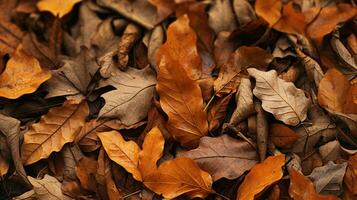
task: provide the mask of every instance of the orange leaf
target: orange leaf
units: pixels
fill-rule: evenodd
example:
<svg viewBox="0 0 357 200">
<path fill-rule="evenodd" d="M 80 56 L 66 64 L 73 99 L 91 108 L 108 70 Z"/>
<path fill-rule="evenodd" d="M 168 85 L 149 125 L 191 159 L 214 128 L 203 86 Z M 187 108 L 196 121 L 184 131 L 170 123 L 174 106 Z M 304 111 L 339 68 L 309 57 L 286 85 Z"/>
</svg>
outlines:
<svg viewBox="0 0 357 200">
<path fill-rule="evenodd" d="M 41 69 L 39 61 L 34 57 L 26 54 L 23 50 L 21 46 L 19 46 L 11 57 L 7 63 L 6 68 L 0 76 L 0 97 L 3 97 L 11 99 L 15 99 L 25 94 L 28 94 L 36 91 L 37 89 L 42 83 L 51 78 L 51 74 L 49 71 Z"/>
<path fill-rule="evenodd" d="M 290 146 L 299 139 L 299 135 L 296 133 L 291 129 L 289 127 L 282 124 L 271 124 L 270 127 L 270 132 L 272 137 L 272 141 L 276 146 L 286 148 L 292 147 Z"/>
<path fill-rule="evenodd" d="M 264 19 L 264 20 L 268 22 L 270 26 L 272 26 L 276 23 L 277 23 L 281 16 L 281 15 L 280 11 L 282 7 L 282 3 L 281 0 L 256 0 L 255 4 L 255 8 L 256 14 Z"/>
<path fill-rule="evenodd" d="M 289 191 L 289 195 L 295 200 L 307 200 L 305 199 L 314 200 L 333 200 L 337 199 L 337 197 L 333 195 L 320 195 L 316 193 L 313 183 L 308 178 L 304 176 L 293 168 L 292 167 L 289 171 L 291 182 L 290 181 Z"/>
<path fill-rule="evenodd" d="M 79 104 L 74 101 L 68 100 L 60 107 L 51 108 L 47 114 L 41 117 L 41 120 L 37 123 L 33 124 L 29 129 L 24 135 L 24 140 L 21 152 L 23 163 L 27 165 L 34 163 L 41 159 L 49 157 L 52 152 L 59 152 L 65 144 L 73 141 L 76 135 L 84 124 L 86 118 L 89 113 L 89 109 L 87 103 L 81 103 Z"/>
<path fill-rule="evenodd" d="M 121 134 L 116 131 L 110 131 L 108 132 L 104 132 L 98 133 L 98 136 L 101 141 L 104 148 L 110 159 L 112 160 L 121 166 L 127 171 L 132 174 L 135 180 L 141 181 L 141 176 L 140 172 L 137 167 L 138 167 L 139 154 L 140 148 L 134 141 L 125 141 Z"/>
<path fill-rule="evenodd" d="M 160 165 L 157 172 L 148 176 L 144 181 L 144 185 L 156 193 L 164 196 L 165 198 L 172 199 L 184 194 L 191 199 L 192 198 L 204 198 L 208 196 L 212 191 L 211 187 L 212 185 L 212 180 L 210 175 L 206 172 L 200 169 L 196 163 L 191 159 L 183 157 L 179 157 L 165 162 Z"/>
<path fill-rule="evenodd" d="M 285 154 L 281 154 L 276 156 L 271 156 L 262 162 L 254 166 L 245 178 L 243 182 L 240 186 L 237 193 L 237 200 L 253 200 L 267 188 L 281 179 L 283 175 L 282 167 L 285 163 Z"/>
<path fill-rule="evenodd" d="M 273 27 L 275 29 L 282 32 L 286 33 L 299 34 L 303 35 L 305 31 L 305 17 L 302 13 L 295 10 L 293 6 L 293 2 L 289 2 L 286 6 L 283 7 L 282 14 L 279 20 Z"/>
<path fill-rule="evenodd" d="M 353 195 L 357 195 L 357 158 L 357 154 L 356 154 L 352 156 L 351 155 L 348 161 L 348 165 L 344 179 L 344 182 L 347 188 Z"/>
<path fill-rule="evenodd" d="M 138 168 L 140 171 L 143 179 L 145 182 L 145 177 L 157 171 L 157 166 L 156 164 L 158 160 L 162 157 L 164 147 L 164 143 L 165 141 L 159 128 L 155 127 L 151 129 L 151 130 L 146 136 L 144 140 L 144 142 L 142 146 L 142 150 L 139 154 L 139 161 Z"/>
<path fill-rule="evenodd" d="M 40 11 L 47 11 L 51 12 L 54 16 L 59 16 L 59 18 L 63 17 L 65 15 L 70 12 L 75 4 L 81 1 L 82 0 L 42 0 L 37 3 L 37 6 Z"/>
</svg>

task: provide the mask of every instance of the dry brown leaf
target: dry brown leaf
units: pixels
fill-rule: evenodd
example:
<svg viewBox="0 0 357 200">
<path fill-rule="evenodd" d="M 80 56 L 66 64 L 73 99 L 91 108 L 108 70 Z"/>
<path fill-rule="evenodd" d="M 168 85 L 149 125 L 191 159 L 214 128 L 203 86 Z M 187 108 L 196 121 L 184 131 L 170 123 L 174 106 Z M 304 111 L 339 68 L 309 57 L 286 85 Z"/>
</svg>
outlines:
<svg viewBox="0 0 357 200">
<path fill-rule="evenodd" d="M 40 11 L 47 11 L 51 12 L 54 16 L 58 16 L 60 18 L 70 12 L 75 4 L 81 1 L 82 0 L 42 0 L 37 3 L 37 6 Z"/>
<path fill-rule="evenodd" d="M 210 175 L 206 172 L 200 169 L 196 163 L 192 159 L 188 158 L 180 157 L 165 162 L 160 165 L 157 172 L 148 176 L 144 181 L 144 185 L 156 193 L 163 195 L 164 198 L 173 199 L 181 195 L 183 195 L 190 199 L 195 198 L 204 198 L 208 196 L 212 191 L 211 187 L 212 185 L 212 180 Z"/>
<path fill-rule="evenodd" d="M 159 128 L 155 127 L 150 130 L 150 131 L 146 136 L 144 140 L 144 142 L 142 146 L 142 149 L 139 154 L 139 161 L 138 168 L 141 173 L 143 181 L 145 182 L 146 178 L 147 177 L 157 171 L 157 161 L 162 157 L 163 153 L 165 140 Z"/>
<path fill-rule="evenodd" d="M 273 114 L 275 118 L 283 122 L 288 125 L 297 125 L 306 119 L 307 110 L 310 104 L 310 100 L 305 95 L 304 91 L 295 87 L 293 83 L 285 81 L 277 77 L 277 73 L 274 69 L 267 72 L 260 71 L 251 67 L 248 71 L 250 75 L 256 79 L 256 85 L 252 93 L 262 101 L 262 106 L 264 110 Z"/>
<path fill-rule="evenodd" d="M 48 71 L 41 68 L 40 64 L 37 59 L 29 55 L 24 52 L 21 46 L 17 48 L 17 49 L 8 62 L 4 71 L 0 76 L 0 96 L 11 99 L 15 99 L 25 94 L 31 93 L 37 90 L 37 89 L 42 83 L 51 78 L 51 73 Z"/>
<path fill-rule="evenodd" d="M 16 25 L 4 19 L 0 18 L 0 27 L 1 25 L 0 34 L 0 50 L 5 53 L 11 53 L 15 52 L 18 46 L 21 42 L 24 35 L 24 32 Z M 5 3 L 8 5 L 10 5 L 9 1 Z"/>
<path fill-rule="evenodd" d="M 233 7 L 237 20 L 238 21 L 240 26 L 243 26 L 257 19 L 255 12 L 248 0 L 234 0 L 233 3 Z"/>
<path fill-rule="evenodd" d="M 212 131 L 217 129 L 225 117 L 227 108 L 230 100 L 232 96 L 232 94 L 230 94 L 225 97 L 221 98 L 208 110 L 208 114 L 209 130 Z"/>
<path fill-rule="evenodd" d="M 135 44 L 139 39 L 141 34 L 140 28 L 134 24 L 128 24 L 123 33 L 118 44 L 118 60 L 119 68 L 124 71 L 128 68 L 127 67 L 129 59 L 129 54 L 131 50 Z"/>
<path fill-rule="evenodd" d="M 310 81 L 314 81 L 315 84 L 318 88 L 320 82 L 324 75 L 324 73 L 321 68 L 317 61 L 305 54 L 299 49 L 296 49 L 297 56 L 301 59 L 308 77 Z"/>
<path fill-rule="evenodd" d="M 352 95 L 350 93 L 352 92 L 350 83 L 347 79 L 341 72 L 334 68 L 327 70 L 325 75 L 322 79 L 319 85 L 318 95 L 317 96 L 319 105 L 323 107 L 331 110 L 337 112 L 350 114 L 349 113 L 357 113 L 357 105 L 353 103 Z"/>
<path fill-rule="evenodd" d="M 338 23 L 344 22 L 354 17 L 357 13 L 357 8 L 356 8 L 349 4 L 338 4 L 335 6 L 329 6 L 322 8 L 316 7 L 312 8 L 305 13 L 307 19 L 310 19 L 309 24 L 306 31 L 307 35 L 315 41 L 318 45 L 321 44 L 323 37 L 331 32 L 335 28 Z"/>
<path fill-rule="evenodd" d="M 243 182 L 239 187 L 237 193 L 237 200 L 253 200 L 262 192 L 268 187 L 281 179 L 283 175 L 282 167 L 285 163 L 285 154 L 281 154 L 276 156 L 271 156 L 262 162 L 254 166 L 250 171 L 245 178 Z"/>
<path fill-rule="evenodd" d="M 287 126 L 280 124 L 275 123 L 270 125 L 270 131 L 272 139 L 272 142 L 278 147 L 286 148 L 290 148 L 299 138 L 299 137 L 300 136 Z"/>
<path fill-rule="evenodd" d="M 295 34 L 304 35 L 305 33 L 305 27 L 306 25 L 305 20 L 305 16 L 300 12 L 295 10 L 294 5 L 293 7 L 293 2 L 289 2 L 288 4 L 283 7 L 280 18 L 279 19 L 273 26 L 273 28 L 279 31 L 290 34 Z"/>
<path fill-rule="evenodd" d="M 255 3 L 255 11 L 257 15 L 262 17 L 264 20 L 268 22 L 270 26 L 272 26 L 277 23 L 281 16 L 281 14 L 280 12 L 282 8 L 282 4 L 281 0 L 257 0 Z"/>
<path fill-rule="evenodd" d="M 211 174 L 214 181 L 218 180 L 224 177 L 230 179 L 234 179 L 242 175 L 246 171 L 250 170 L 258 161 L 258 156 L 255 149 L 250 144 L 246 142 L 241 140 L 237 140 L 227 135 L 223 135 L 215 138 L 209 137 L 205 137 L 201 138 L 199 147 L 195 149 L 181 153 L 177 156 L 184 157 L 188 157 L 192 159 L 197 162 L 200 167 Z"/>
<path fill-rule="evenodd" d="M 197 41 L 197 37 L 194 31 L 190 26 L 190 22 L 189 18 L 186 14 L 181 16 L 174 22 L 170 25 L 167 31 L 167 39 L 165 43 L 160 47 L 157 53 L 157 65 L 159 66 L 161 62 L 171 64 L 168 62 L 176 62 L 176 65 L 180 65 L 186 72 L 191 79 L 196 80 L 200 78 L 202 74 L 201 59 L 196 45 Z"/>
<path fill-rule="evenodd" d="M 234 31 L 237 27 L 237 25 L 234 12 L 232 6 L 232 1 L 224 0 L 215 0 L 217 1 L 213 1 L 211 6 L 208 12 L 209 17 L 208 21 L 210 26 L 214 31 L 217 34 L 222 31 Z"/>
<path fill-rule="evenodd" d="M 235 97 L 236 103 L 236 107 L 229 122 L 229 124 L 234 126 L 236 125 L 248 117 L 255 112 L 255 110 L 253 102 L 253 95 L 251 87 L 251 83 L 249 79 L 245 78 L 242 78 L 237 92 Z"/>
<path fill-rule="evenodd" d="M 190 67 L 196 68 L 200 63 L 200 59 L 193 56 L 193 60 L 189 59 L 192 52 L 198 53 L 195 44 L 191 44 L 191 48 L 183 45 L 182 41 L 177 41 L 177 37 L 174 41 L 171 41 L 170 37 L 174 37 L 178 30 L 181 36 L 184 36 L 192 42 L 195 42 L 195 36 L 187 36 L 187 34 L 180 33 L 180 31 L 187 29 L 188 23 L 187 16 L 185 15 L 179 18 L 174 24 L 169 27 L 168 40 L 160 49 L 158 67 L 159 65 L 159 70 L 156 89 L 160 96 L 160 103 L 163 109 L 168 116 L 167 128 L 174 139 L 178 140 L 183 146 L 192 148 L 197 146 L 200 138 L 208 133 L 208 124 L 206 114 L 203 110 L 203 101 L 200 88 L 197 82 L 190 77 L 191 71 L 186 72 L 185 68 Z M 186 26 L 182 27 L 182 23 L 187 24 Z"/>
<path fill-rule="evenodd" d="M 259 101 L 255 101 L 257 102 L 254 102 L 255 111 L 257 112 L 256 119 L 256 138 L 257 148 L 260 160 L 260 161 L 264 161 L 266 157 L 268 145 L 268 139 L 269 131 L 268 122 L 268 118 L 267 113 L 263 110 L 262 105 L 263 104 Z"/>
<path fill-rule="evenodd" d="M 95 176 L 97 169 L 97 161 L 91 158 L 87 157 L 84 157 L 80 159 L 75 168 L 75 171 L 76 175 L 80 182 L 81 186 L 82 187 L 87 190 L 90 191 L 96 191 L 96 187 Z"/>
<path fill-rule="evenodd" d="M 9 167 L 9 164 L 7 160 L 1 155 L 0 156 L 0 176 L 2 176 L 2 177 L 6 175 L 8 171 Z"/>
<path fill-rule="evenodd" d="M 357 158 L 357 154 L 350 156 L 349 161 L 348 159 L 348 164 L 346 172 L 344 178 L 344 183 L 349 191 L 354 195 L 357 195 Z"/>
<path fill-rule="evenodd" d="M 110 128 L 104 125 L 106 124 L 102 121 L 92 120 L 90 121 L 85 123 L 78 134 L 77 135 L 74 141 L 74 143 L 78 144 L 82 151 L 86 152 L 90 152 L 95 150 L 99 148 L 101 146 L 99 140 L 98 136 L 97 138 L 97 133 L 107 131 L 111 130 L 110 129 Z"/>
<path fill-rule="evenodd" d="M 140 148 L 134 141 L 125 141 L 121 134 L 116 131 L 111 131 L 105 132 L 98 133 L 98 137 L 99 137 L 106 152 L 111 160 L 112 160 L 121 166 L 125 169 L 132 174 L 134 179 L 140 181 L 142 178 L 139 170 L 138 169 L 138 164 Z"/>
<path fill-rule="evenodd" d="M 290 178 L 289 195 L 295 200 L 307 200 L 305 199 L 314 200 L 337 200 L 337 197 L 332 195 L 321 195 L 317 193 L 316 192 L 313 183 L 306 177 L 299 172 L 292 168 L 289 169 Z"/>
<path fill-rule="evenodd" d="M 23 163 L 27 165 L 34 163 L 41 159 L 49 157 L 52 152 L 56 152 L 60 151 L 64 144 L 74 141 L 76 135 L 84 124 L 86 118 L 89 113 L 89 109 L 86 102 L 78 103 L 71 100 L 67 100 L 61 107 L 57 107 L 53 108 L 45 115 L 41 119 L 38 123 L 32 125 L 28 131 L 24 135 L 24 141 L 21 152 Z"/>
</svg>

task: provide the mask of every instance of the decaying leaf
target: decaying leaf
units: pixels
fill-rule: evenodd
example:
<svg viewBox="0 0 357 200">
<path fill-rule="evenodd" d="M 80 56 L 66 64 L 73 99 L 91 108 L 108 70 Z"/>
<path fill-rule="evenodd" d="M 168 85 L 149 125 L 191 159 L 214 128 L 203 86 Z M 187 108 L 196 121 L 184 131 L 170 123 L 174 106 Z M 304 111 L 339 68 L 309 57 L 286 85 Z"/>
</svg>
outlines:
<svg viewBox="0 0 357 200">
<path fill-rule="evenodd" d="M 124 72 L 118 69 L 114 68 L 111 69 L 110 76 L 109 78 L 100 82 L 100 86 L 113 85 L 116 89 L 108 92 L 102 95 L 105 101 L 105 106 L 100 110 L 99 117 L 114 118 L 119 119 L 122 123 L 129 126 L 139 122 L 145 118 L 149 109 L 151 106 L 151 101 L 153 97 L 156 81 L 154 72 L 151 68 L 147 67 L 141 70 L 133 68 L 129 68 Z"/>
<path fill-rule="evenodd" d="M 50 72 L 41 68 L 40 64 L 36 58 L 27 54 L 23 50 L 20 46 L 14 53 L 11 58 L 8 62 L 4 71 L 0 76 L 0 97 L 3 97 L 11 99 L 15 99 L 25 94 L 31 93 L 37 90 L 37 89 L 42 83 L 51 78 Z"/>
<path fill-rule="evenodd" d="M 271 124 L 270 127 L 270 131 L 272 139 L 272 142 L 278 147 L 287 148 L 291 147 L 294 142 L 295 142 L 299 139 L 299 135 L 296 133 L 291 129 L 289 127 L 282 124 Z"/>
<path fill-rule="evenodd" d="M 250 75 L 256 79 L 256 85 L 252 93 L 261 100 L 263 109 L 273 114 L 277 119 L 282 121 L 288 125 L 296 125 L 300 123 L 306 119 L 306 115 L 308 107 L 310 104 L 310 100 L 306 97 L 304 92 L 300 89 L 296 88 L 294 84 L 290 82 L 287 82 L 277 77 L 277 74 L 275 70 L 271 70 L 267 72 L 260 71 L 251 67 L 248 71 Z"/>
<path fill-rule="evenodd" d="M 335 164 L 331 161 L 329 161 L 325 166 L 315 168 L 311 174 L 310 173 L 309 177 L 312 181 L 315 187 L 317 192 L 321 194 L 332 194 L 337 196 L 342 194 L 343 189 L 342 188 L 342 184 L 346 169 L 347 165 L 347 163 L 339 164 Z"/>
<path fill-rule="evenodd" d="M 111 131 L 107 132 L 102 132 L 97 134 L 100 139 L 104 148 L 110 159 L 120 165 L 130 173 L 131 173 L 136 180 L 141 180 L 141 174 L 137 167 L 138 167 L 139 154 L 140 148 L 135 142 L 131 141 L 125 141 L 121 134 L 116 131 Z"/>
<path fill-rule="evenodd" d="M 165 162 L 160 165 L 157 172 L 150 175 L 144 181 L 145 186 L 156 193 L 162 195 L 166 198 L 172 199 L 177 197 L 181 195 L 184 195 L 190 199 L 198 197 L 199 198 L 204 198 L 209 195 L 212 191 L 211 187 L 212 185 L 212 180 L 210 175 L 206 172 L 200 169 L 196 163 L 191 159 L 183 157 L 179 157 Z"/>
<path fill-rule="evenodd" d="M 37 6 L 40 11 L 47 11 L 51 12 L 54 16 L 62 17 L 71 11 L 73 7 L 76 3 L 80 2 L 82 0 L 42 0 L 37 3 Z"/>
<path fill-rule="evenodd" d="M 316 200 L 333 200 L 337 199 L 337 197 L 332 195 L 319 195 L 315 190 L 313 183 L 306 177 L 299 172 L 292 168 L 289 170 L 290 178 L 289 195 L 295 200 L 303 200 L 307 199 Z"/>
<path fill-rule="evenodd" d="M 234 179 L 242 175 L 246 171 L 250 170 L 254 165 L 258 163 L 258 156 L 254 148 L 247 142 L 240 140 L 235 139 L 227 135 L 223 135 L 215 138 L 207 137 L 201 138 L 199 147 L 195 149 L 185 152 L 179 154 L 180 157 L 188 157 L 192 159 L 197 162 L 200 167 L 211 174 L 214 181 L 224 177 L 230 179 Z"/>
<path fill-rule="evenodd" d="M 282 167 L 285 163 L 285 157 L 284 153 L 279 155 L 269 157 L 261 163 L 255 165 L 250 171 L 245 178 L 243 182 L 239 187 L 237 193 L 237 200 L 254 200 L 262 192 L 268 187 L 281 179 L 283 175 Z"/>
<path fill-rule="evenodd" d="M 84 124 L 86 118 L 89 113 L 88 107 L 86 102 L 78 103 L 73 100 L 68 100 L 62 106 L 53 108 L 45 115 L 41 119 L 38 123 L 32 125 L 28 131 L 24 135 L 24 142 L 21 150 L 22 160 L 25 165 L 28 165 L 36 162 L 41 159 L 46 158 L 53 152 L 59 152 L 63 146 L 63 145 L 74 140 L 76 135 Z"/>
</svg>

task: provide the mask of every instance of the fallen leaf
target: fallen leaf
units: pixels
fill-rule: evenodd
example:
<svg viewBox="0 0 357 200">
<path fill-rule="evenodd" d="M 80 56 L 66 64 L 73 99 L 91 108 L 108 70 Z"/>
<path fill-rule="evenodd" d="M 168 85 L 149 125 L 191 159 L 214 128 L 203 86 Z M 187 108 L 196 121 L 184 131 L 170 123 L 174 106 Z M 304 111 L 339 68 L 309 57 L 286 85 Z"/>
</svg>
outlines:
<svg viewBox="0 0 357 200">
<path fill-rule="evenodd" d="M 223 135 L 215 138 L 207 137 L 201 138 L 199 147 L 195 149 L 189 151 L 183 152 L 178 154 L 179 157 L 188 157 L 192 159 L 197 162 L 201 169 L 205 170 L 212 175 L 213 181 L 216 181 L 224 177 L 230 179 L 234 179 L 239 177 L 246 171 L 250 170 L 254 165 L 258 163 L 258 156 L 255 149 L 248 143 L 244 141 L 235 139 L 227 135 Z"/>
<path fill-rule="evenodd" d="M 139 27 L 134 24 L 128 24 L 123 33 L 123 34 L 120 39 L 118 45 L 118 66 L 121 70 L 125 71 L 127 68 L 128 63 L 129 59 L 129 54 L 135 44 L 139 39 L 141 34 Z"/>
<path fill-rule="evenodd" d="M 90 90 L 89 86 L 91 83 L 94 76 L 99 68 L 94 56 L 86 47 L 83 47 L 78 55 L 74 58 L 70 58 L 62 61 L 65 63 L 60 69 L 52 71 L 52 79 L 46 82 L 45 86 L 48 91 L 46 98 L 61 96 L 74 95 L 86 96 Z"/>
<path fill-rule="evenodd" d="M 183 195 L 190 199 L 195 198 L 204 198 L 208 196 L 212 191 L 211 187 L 212 185 L 212 180 L 210 175 L 206 172 L 200 169 L 196 163 L 192 159 L 188 158 L 180 157 L 165 162 L 160 165 L 157 172 L 148 176 L 144 182 L 144 185 L 156 193 L 163 196 L 164 198 L 173 199 L 181 195 Z"/>
<path fill-rule="evenodd" d="M 334 51 L 343 63 L 346 64 L 346 67 L 352 70 L 357 70 L 357 65 L 356 61 L 353 57 L 352 55 L 345 46 L 340 40 L 339 37 L 339 33 L 335 33 L 331 39 L 331 46 Z"/>
<path fill-rule="evenodd" d="M 290 147 L 299 139 L 299 135 L 287 126 L 280 124 L 275 123 L 270 125 L 270 131 L 272 139 L 272 141 L 277 147 L 288 148 Z"/>
<path fill-rule="evenodd" d="M 141 173 L 143 181 L 145 182 L 147 177 L 156 172 L 158 168 L 157 165 L 157 161 L 162 157 L 163 153 L 165 140 L 159 128 L 155 127 L 150 130 L 150 131 L 145 137 L 144 142 L 142 146 L 142 149 L 139 154 L 139 159 L 138 168 Z"/>
<path fill-rule="evenodd" d="M 209 130 L 212 131 L 218 129 L 222 121 L 224 120 L 226 113 L 228 105 L 232 96 L 231 94 L 229 95 L 227 95 L 227 96 L 220 99 L 209 109 L 208 114 Z"/>
<path fill-rule="evenodd" d="M 222 0 L 215 0 L 217 1 L 213 1 L 211 6 L 208 12 L 209 18 L 208 17 L 208 22 L 210 26 L 215 32 L 216 34 L 222 31 L 232 31 L 236 29 L 237 25 L 234 12 L 232 6 L 232 1 Z"/>
<path fill-rule="evenodd" d="M 99 137 L 106 152 L 111 160 L 112 160 L 121 166 L 133 175 L 134 179 L 140 181 L 142 178 L 139 170 L 138 169 L 138 164 L 140 148 L 134 141 L 125 141 L 121 134 L 116 131 L 110 131 L 108 132 L 104 132 L 98 133 L 98 137 Z"/>
<path fill-rule="evenodd" d="M 282 2 L 279 0 L 257 0 L 255 3 L 255 11 L 257 15 L 262 17 L 264 20 L 268 22 L 270 26 L 272 26 L 277 23 L 280 18 L 281 18 L 281 14 L 280 12 L 282 8 Z"/>
<path fill-rule="evenodd" d="M 260 160 L 260 161 L 264 161 L 265 160 L 268 148 L 268 138 L 269 134 L 268 119 L 267 113 L 263 110 L 261 102 L 257 101 L 255 102 L 254 103 L 255 111 L 257 112 L 256 119 L 256 138 L 257 148 Z"/>
<path fill-rule="evenodd" d="M 36 162 L 41 159 L 49 157 L 52 152 L 56 152 L 60 151 L 64 144 L 74 141 L 76 135 L 84 124 L 86 117 L 90 113 L 86 102 L 78 103 L 72 100 L 67 100 L 62 106 L 53 108 L 45 115 L 41 119 L 38 123 L 33 124 L 30 128 L 24 135 L 24 140 L 21 151 L 22 160 L 25 165 L 29 165 Z"/>
<path fill-rule="evenodd" d="M 236 107 L 229 122 L 229 124 L 234 126 L 244 120 L 248 117 L 255 112 L 254 104 L 253 103 L 253 95 L 251 87 L 251 83 L 249 79 L 245 78 L 242 78 L 237 92 L 235 97 L 236 103 Z"/>
<path fill-rule="evenodd" d="M 7 63 L 4 72 L 0 76 L 0 96 L 11 99 L 15 99 L 25 94 L 31 93 L 37 90 L 37 89 L 42 83 L 51 78 L 50 72 L 41 68 L 40 64 L 37 59 L 29 55 L 24 52 L 21 46 L 16 50 Z"/>
<path fill-rule="evenodd" d="M 266 159 L 261 163 L 255 165 L 246 176 L 243 182 L 239 187 L 237 193 L 237 200 L 254 200 L 262 192 L 268 187 L 278 181 L 283 177 L 283 173 L 282 168 L 285 163 L 285 154 L 281 154 L 276 156 L 271 156 Z"/>
<path fill-rule="evenodd" d="M 28 178 L 33 186 L 34 195 L 33 195 L 35 199 L 40 200 L 53 200 L 58 199 L 65 200 L 69 200 L 73 199 L 61 193 L 61 183 L 55 178 L 51 176 L 46 174 L 43 179 L 36 179 L 29 176 Z"/>
<path fill-rule="evenodd" d="M 100 87 L 111 85 L 117 88 L 102 95 L 105 101 L 104 107 L 100 110 L 99 117 L 102 118 L 115 118 L 120 120 L 124 124 L 128 126 L 137 123 L 145 118 L 151 106 L 151 99 L 153 98 L 156 81 L 156 78 L 154 72 L 149 66 L 141 70 L 133 68 L 129 68 L 124 72 L 114 67 L 110 73 L 111 74 L 109 78 L 100 82 Z"/>
<path fill-rule="evenodd" d="M 25 33 L 16 25 L 2 18 L 0 18 L 0 28 L 1 26 L 0 33 L 0 50 L 5 53 L 11 53 L 15 52 L 19 44 L 20 44 Z M 6 2 L 7 5 L 10 5 L 10 2 Z"/>
<path fill-rule="evenodd" d="M 325 166 L 315 168 L 309 176 L 309 177 L 312 181 L 316 189 L 316 192 L 322 194 L 326 195 L 327 194 L 332 194 L 337 196 L 341 195 L 343 190 L 342 188 L 342 184 L 346 169 L 347 165 L 347 163 L 346 162 L 341 164 L 335 164 L 331 161 L 329 161 Z"/>
<path fill-rule="evenodd" d="M 75 4 L 76 4 L 82 0 L 64 0 L 66 1 L 60 0 L 42 0 L 37 3 L 37 8 L 41 11 L 47 11 L 51 12 L 54 16 L 58 16 L 60 18 L 62 17 L 71 11 Z"/>
<path fill-rule="evenodd" d="M 290 169 L 289 170 L 290 178 L 289 195 L 295 200 L 307 200 L 305 199 L 314 200 L 337 200 L 337 197 L 332 195 L 321 195 L 317 193 L 316 192 L 313 183 L 306 177 L 299 172 L 292 168 Z"/>
<path fill-rule="evenodd" d="M 319 88 L 319 84 L 324 75 L 324 73 L 321 68 L 317 61 L 305 54 L 300 50 L 298 49 L 296 49 L 297 56 L 301 59 L 308 77 L 310 81 L 314 81 L 315 85 Z"/>
<path fill-rule="evenodd" d="M 9 167 L 9 163 L 8 162 L 4 157 L 0 155 L 0 176 L 2 177 L 6 175 L 8 171 Z"/>
<path fill-rule="evenodd" d="M 255 12 L 253 8 L 250 4 L 248 0 L 234 0 L 233 3 L 233 8 L 238 21 L 240 26 L 243 26 L 257 19 Z"/>
<path fill-rule="evenodd" d="M 305 120 L 308 107 L 310 105 L 310 101 L 305 95 L 304 91 L 295 87 L 293 83 L 285 81 L 277 77 L 277 73 L 274 69 L 267 72 L 260 71 L 251 67 L 248 71 L 250 75 L 256 79 L 256 85 L 253 91 L 253 94 L 262 101 L 262 106 L 264 110 L 273 114 L 275 118 L 283 122 L 288 125 L 297 125 Z"/>
<path fill-rule="evenodd" d="M 354 195 L 357 195 L 357 181 L 356 183 L 357 177 L 357 154 L 350 156 L 347 163 L 348 164 L 344 178 L 344 183 L 349 191 Z"/>
<path fill-rule="evenodd" d="M 298 11 L 294 8 L 293 2 L 289 2 L 288 4 L 283 6 L 281 14 L 278 21 L 272 25 L 274 29 L 285 33 L 292 34 L 304 35 L 306 26 L 305 18 L 304 14 Z M 276 3 L 274 7 L 277 6 L 280 3 Z"/>
<path fill-rule="evenodd" d="M 97 188 L 96 187 L 97 184 L 95 180 L 95 176 L 97 169 L 97 161 L 91 158 L 86 157 L 82 157 L 77 164 L 75 169 L 76 175 L 80 182 L 81 186 L 82 187 L 87 190 L 90 191 L 96 191 Z"/>
</svg>

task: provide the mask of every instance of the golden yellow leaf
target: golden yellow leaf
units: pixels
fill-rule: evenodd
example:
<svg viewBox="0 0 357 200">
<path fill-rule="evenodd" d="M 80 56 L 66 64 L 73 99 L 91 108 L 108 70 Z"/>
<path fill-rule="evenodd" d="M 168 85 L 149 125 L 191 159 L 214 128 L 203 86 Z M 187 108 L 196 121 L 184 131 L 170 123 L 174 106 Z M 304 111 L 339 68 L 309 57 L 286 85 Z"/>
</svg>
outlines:
<svg viewBox="0 0 357 200">
<path fill-rule="evenodd" d="M 211 187 L 212 185 L 212 179 L 210 175 L 206 172 L 200 169 L 196 163 L 192 159 L 183 157 L 179 157 L 165 162 L 160 165 L 157 172 L 154 173 L 145 178 L 144 185 L 156 193 L 164 196 L 165 198 L 172 199 L 184 194 L 187 198 L 204 198 L 208 196 L 212 191 Z"/>
<path fill-rule="evenodd" d="M 75 4 L 81 1 L 82 0 L 42 0 L 37 3 L 37 6 L 40 11 L 47 11 L 51 12 L 54 16 L 59 16 L 59 18 L 63 17 L 65 15 L 70 12 Z"/>
<path fill-rule="evenodd" d="M 39 62 L 35 57 L 28 55 L 23 51 L 20 45 L 7 63 L 6 68 L 0 76 L 0 97 L 3 97 L 11 99 L 15 99 L 25 94 L 31 93 L 37 90 L 37 89 L 42 83 L 51 78 L 51 72 L 42 69 Z"/>
<path fill-rule="evenodd" d="M 282 167 L 285 163 L 285 154 L 281 154 L 276 156 L 271 156 L 262 162 L 254 166 L 245 178 L 243 182 L 240 186 L 237 193 L 237 200 L 254 200 L 256 196 L 257 196 L 268 187 L 276 182 L 282 178 L 283 174 Z"/>
<path fill-rule="evenodd" d="M 41 159 L 49 157 L 52 152 L 56 152 L 60 151 L 65 144 L 73 141 L 76 135 L 84 124 L 85 120 L 89 113 L 89 109 L 87 103 L 83 102 L 78 104 L 78 103 L 72 100 L 67 100 L 63 105 L 59 107 L 51 108 L 47 114 L 41 117 L 41 120 L 37 123 L 33 124 L 29 129 L 24 135 L 24 140 L 21 152 L 23 164 L 28 165 L 34 163 Z"/>
<path fill-rule="evenodd" d="M 110 159 L 117 163 L 130 173 L 132 174 L 135 180 L 141 181 L 141 174 L 138 169 L 138 165 L 140 148 L 134 141 L 125 141 L 121 134 L 117 131 L 111 131 L 105 132 L 98 133 L 98 136 L 101 141 L 104 148 Z"/>
<path fill-rule="evenodd" d="M 143 179 L 145 182 L 145 177 L 157 171 L 157 167 L 156 163 L 161 157 L 163 153 L 164 145 L 165 141 L 163 136 L 159 128 L 155 127 L 151 129 L 151 130 L 146 136 L 144 140 L 144 142 L 142 146 L 142 150 L 139 154 L 139 161 L 138 168 L 140 171 Z"/>
</svg>

